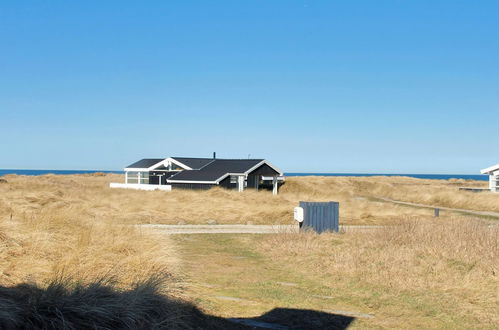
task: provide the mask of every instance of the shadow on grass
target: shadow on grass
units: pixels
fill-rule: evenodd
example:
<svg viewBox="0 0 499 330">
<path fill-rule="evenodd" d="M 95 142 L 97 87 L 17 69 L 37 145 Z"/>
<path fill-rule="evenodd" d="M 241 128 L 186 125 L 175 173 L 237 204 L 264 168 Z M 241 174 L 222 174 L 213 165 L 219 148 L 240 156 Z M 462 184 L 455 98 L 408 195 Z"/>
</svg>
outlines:
<svg viewBox="0 0 499 330">
<path fill-rule="evenodd" d="M 211 316 L 203 313 L 190 303 L 164 295 L 160 291 L 161 280 L 149 280 L 136 284 L 128 290 L 120 290 L 108 283 L 101 281 L 89 284 L 84 284 L 65 281 L 56 281 L 43 288 L 30 284 L 23 284 L 12 287 L 0 287 L 0 329 L 7 329 L 266 329 L 346 329 L 355 318 L 346 316 L 308 310 L 289 309 L 277 308 L 257 318 L 237 319 L 227 319 Z"/>
<path fill-rule="evenodd" d="M 247 326 L 251 329 L 261 329 L 265 328 L 270 329 L 346 329 L 354 321 L 354 317 L 311 310 L 284 308 L 276 308 L 259 317 L 253 318 L 248 318 L 228 319 L 230 320 Z"/>
</svg>

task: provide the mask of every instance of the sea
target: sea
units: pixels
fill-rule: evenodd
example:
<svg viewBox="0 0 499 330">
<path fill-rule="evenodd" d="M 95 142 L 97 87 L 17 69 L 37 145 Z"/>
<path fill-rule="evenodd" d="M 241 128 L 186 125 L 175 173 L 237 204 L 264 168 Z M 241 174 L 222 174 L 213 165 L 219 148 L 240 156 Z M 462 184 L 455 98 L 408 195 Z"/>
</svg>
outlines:
<svg viewBox="0 0 499 330">
<path fill-rule="evenodd" d="M 305 172 L 301 173 L 292 173 L 284 173 L 285 176 L 327 176 L 358 177 L 381 176 L 402 176 L 423 179 L 437 179 L 441 180 L 456 179 L 488 181 L 488 175 L 452 174 L 397 174 L 375 173 L 309 173 Z M 0 169 L 0 176 L 9 174 L 26 175 L 36 176 L 50 174 L 66 175 L 75 174 L 87 174 L 99 172 L 106 173 L 110 173 L 123 174 L 123 171 L 90 170 L 38 170 L 16 169 Z"/>
</svg>

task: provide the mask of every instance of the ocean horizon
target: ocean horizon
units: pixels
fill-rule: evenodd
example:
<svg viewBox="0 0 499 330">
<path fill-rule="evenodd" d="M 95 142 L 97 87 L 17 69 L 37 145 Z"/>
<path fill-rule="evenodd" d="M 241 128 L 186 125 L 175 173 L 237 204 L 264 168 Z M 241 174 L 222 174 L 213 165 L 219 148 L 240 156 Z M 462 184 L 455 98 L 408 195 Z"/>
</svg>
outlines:
<svg viewBox="0 0 499 330">
<path fill-rule="evenodd" d="M 472 174 L 419 174 L 397 173 L 324 173 L 302 172 L 285 172 L 284 175 L 289 177 L 304 176 L 329 176 L 352 177 L 360 177 L 383 176 L 391 177 L 392 176 L 401 176 L 422 179 L 428 179 L 443 180 L 456 179 L 488 181 L 488 176 L 479 174 L 476 175 Z M 52 174 L 62 175 L 81 174 L 88 174 L 100 172 L 105 173 L 123 174 L 123 171 L 99 170 L 43 170 L 21 169 L 0 169 L 0 176 L 11 174 L 34 176 Z"/>
</svg>

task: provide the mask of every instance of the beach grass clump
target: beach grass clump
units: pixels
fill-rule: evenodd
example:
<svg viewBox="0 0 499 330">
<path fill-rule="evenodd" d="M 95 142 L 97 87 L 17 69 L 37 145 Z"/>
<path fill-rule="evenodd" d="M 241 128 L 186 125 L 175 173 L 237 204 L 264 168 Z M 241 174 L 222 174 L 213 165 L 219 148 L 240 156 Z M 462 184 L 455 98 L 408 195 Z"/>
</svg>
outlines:
<svg viewBox="0 0 499 330">
<path fill-rule="evenodd" d="M 106 211 L 99 215 L 98 206 L 85 203 L 92 199 L 93 188 L 80 184 L 64 186 L 68 181 L 45 184 L 34 180 L 33 189 L 24 188 L 16 178 L 0 195 L 0 329 L 165 329 L 220 328 L 211 323 L 218 322 L 198 311 L 182 294 L 181 276 L 177 272 L 177 252 L 168 237 L 161 237 L 105 217 Z M 78 187 L 85 193 L 77 192 Z M 97 188 L 96 195 L 101 198 Z"/>
<path fill-rule="evenodd" d="M 121 223 L 112 217 L 115 208 L 107 205 L 104 210 L 99 205 L 107 204 L 105 188 L 98 182 L 104 177 L 94 177 L 97 181 L 85 182 L 84 177 L 80 181 L 73 177 L 48 175 L 40 177 L 31 177 L 9 176 L 9 184 L 0 187 L 0 285 L 10 286 L 28 282 L 41 285 L 62 274 L 89 282 L 99 278 L 112 277 L 123 287 L 158 272 L 165 273 L 174 273 L 176 262 L 176 254 L 167 237 L 158 237 L 148 233 L 144 233 L 130 225 Z"/>
<path fill-rule="evenodd" d="M 68 278 L 55 279 L 42 287 L 34 284 L 20 284 L 10 287 L 0 286 L 0 328 L 5 329 L 188 329 L 197 323 L 195 317 L 201 319 L 202 314 L 193 306 L 178 299 L 166 296 L 162 292 L 163 281 L 158 278 L 150 278 L 132 285 L 127 289 L 120 289 L 105 280 L 101 280 L 84 284 L 78 281 L 74 281 Z"/>
<path fill-rule="evenodd" d="M 23 213 L 12 217 L 4 217 L 0 224 L 0 237 L 2 244 L 0 248 L 0 284 L 14 284 L 34 281 L 41 284 L 57 275 L 75 276 L 85 281 L 91 281 L 97 278 L 112 276 L 122 285 L 133 283 L 138 279 L 156 272 L 169 273 L 175 268 L 175 255 L 167 238 L 161 239 L 139 231 L 131 226 L 118 225 L 107 222 L 99 222 L 84 219 L 85 210 L 75 207 L 61 207 L 58 211 L 41 209 Z"/>
<path fill-rule="evenodd" d="M 427 220 L 408 219 L 395 226 L 390 226 L 368 231 L 347 232 L 343 234 L 288 233 L 265 237 L 259 245 L 259 251 L 270 256 L 273 261 L 309 275 L 322 276 L 325 285 L 351 293 L 353 299 L 363 299 L 373 313 L 390 314 L 399 312 L 405 308 L 423 311 L 421 317 L 427 317 L 432 310 L 442 319 L 451 316 L 456 319 L 465 320 L 471 324 L 497 324 L 497 283 L 499 271 L 499 227 L 472 219 L 456 217 L 451 219 Z M 418 317 L 416 312 L 414 319 Z"/>
<path fill-rule="evenodd" d="M 125 289 L 116 286 L 108 278 L 85 283 L 67 277 L 54 279 L 43 286 L 25 283 L 10 287 L 0 286 L 0 329 L 64 329 L 68 330 L 85 329 L 235 329 L 239 327 L 220 318 L 207 315 L 202 312 L 191 303 L 164 293 L 164 287 L 168 285 L 168 280 L 160 275 L 146 278 L 135 283 Z"/>
</svg>

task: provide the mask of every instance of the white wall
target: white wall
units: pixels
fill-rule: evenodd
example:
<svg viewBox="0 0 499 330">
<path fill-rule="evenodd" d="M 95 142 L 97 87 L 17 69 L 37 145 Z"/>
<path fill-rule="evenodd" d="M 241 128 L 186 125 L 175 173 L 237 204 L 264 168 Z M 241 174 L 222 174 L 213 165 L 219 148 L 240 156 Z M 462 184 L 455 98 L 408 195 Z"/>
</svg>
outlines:
<svg viewBox="0 0 499 330">
<path fill-rule="evenodd" d="M 492 174 L 494 175 L 489 175 L 489 187 L 492 192 L 499 192 L 499 175 L 496 175 Z"/>
<path fill-rule="evenodd" d="M 147 190 L 151 191 L 154 190 L 171 191 L 171 185 L 162 185 L 142 184 L 136 184 L 116 183 L 110 183 L 110 188 L 121 188 L 128 189 Z"/>
</svg>

